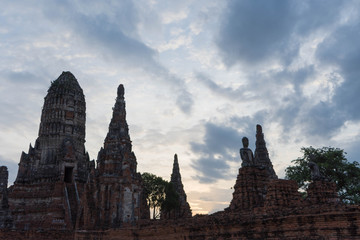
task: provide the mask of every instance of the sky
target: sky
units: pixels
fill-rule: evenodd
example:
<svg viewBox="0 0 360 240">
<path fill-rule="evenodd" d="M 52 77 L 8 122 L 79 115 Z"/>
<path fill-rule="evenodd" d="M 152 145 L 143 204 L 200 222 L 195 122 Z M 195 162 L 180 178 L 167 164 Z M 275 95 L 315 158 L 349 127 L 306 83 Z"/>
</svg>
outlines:
<svg viewBox="0 0 360 240">
<path fill-rule="evenodd" d="M 30 142 L 33 146 L 38 134 L 42 106 L 50 84 L 64 71 L 72 71 L 83 89 L 86 101 L 86 149 L 94 160 L 105 139 L 115 102 L 117 85 L 124 84 L 128 124 L 139 172 L 151 172 L 169 181 L 175 152 L 178 156 L 183 183 L 193 213 L 213 213 L 229 206 L 241 161 L 239 155 L 242 137 L 247 136 L 254 152 L 256 124 L 262 125 L 271 161 L 279 178 L 285 178 L 285 169 L 295 159 L 302 156 L 301 147 L 316 147 L 330 146 L 344 149 L 349 161 L 360 161 L 360 125 L 360 1 L 353 0 L 242 0 L 232 1 L 184 0 L 180 1 L 150 0 L 95 1 L 63 0 L 14 1 L 0 0 L 0 162 L 9 168 L 9 184 L 15 180 L 21 151 L 27 152 Z"/>
</svg>

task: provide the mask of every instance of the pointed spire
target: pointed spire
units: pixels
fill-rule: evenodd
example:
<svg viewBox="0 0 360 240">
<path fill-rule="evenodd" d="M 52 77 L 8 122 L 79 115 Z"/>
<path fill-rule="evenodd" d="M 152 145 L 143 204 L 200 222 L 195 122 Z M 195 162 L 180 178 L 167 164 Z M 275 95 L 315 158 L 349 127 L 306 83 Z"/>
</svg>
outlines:
<svg viewBox="0 0 360 240">
<path fill-rule="evenodd" d="M 97 160 L 100 171 L 105 174 L 114 174 L 123 175 L 124 169 L 128 169 L 131 173 L 131 174 L 135 174 L 136 170 L 136 158 L 132 150 L 132 146 L 130 138 L 129 133 L 128 125 L 126 119 L 126 106 L 124 98 L 124 87 L 121 83 L 117 89 L 117 96 L 115 104 L 113 108 L 113 113 L 112 118 L 109 125 L 109 129 L 106 137 L 104 141 L 104 148 L 101 149 L 98 156 L 98 160 Z"/>
<path fill-rule="evenodd" d="M 124 99 L 124 88 L 123 84 L 121 84 L 118 86 L 117 93 L 117 97 L 120 98 Z"/>
<path fill-rule="evenodd" d="M 111 121 L 109 125 L 109 131 L 105 140 L 105 142 L 108 140 L 113 141 L 116 139 L 121 139 L 121 142 L 126 143 L 131 143 L 129 133 L 128 125 L 126 119 L 126 106 L 124 98 L 124 87 L 121 83 L 117 89 L 117 96 L 115 105 L 113 109 L 113 115 Z"/>
<path fill-rule="evenodd" d="M 173 171 L 172 169 L 171 182 L 175 185 L 173 186 L 177 188 L 175 189 L 178 189 L 178 185 L 180 185 L 181 183 L 181 187 L 182 189 L 182 185 L 180 171 L 179 166 L 177 154 L 174 155 Z"/>
<path fill-rule="evenodd" d="M 264 139 L 264 134 L 263 134 L 261 125 L 258 124 L 256 127 L 256 141 L 255 146 L 256 144 L 255 157 L 255 163 L 257 166 L 261 166 L 266 168 L 268 171 L 271 179 L 272 178 L 277 179 L 277 176 L 274 170 L 266 147 L 266 143 Z"/>
<path fill-rule="evenodd" d="M 173 185 L 176 192 L 178 193 L 179 197 L 179 207 L 174 213 L 176 218 L 179 217 L 191 217 L 192 215 L 191 211 L 190 206 L 187 201 L 187 197 L 182 183 L 180 171 L 177 154 L 176 155 L 175 153 L 174 158 L 173 168 L 171 176 L 171 181 L 170 181 Z"/>
</svg>

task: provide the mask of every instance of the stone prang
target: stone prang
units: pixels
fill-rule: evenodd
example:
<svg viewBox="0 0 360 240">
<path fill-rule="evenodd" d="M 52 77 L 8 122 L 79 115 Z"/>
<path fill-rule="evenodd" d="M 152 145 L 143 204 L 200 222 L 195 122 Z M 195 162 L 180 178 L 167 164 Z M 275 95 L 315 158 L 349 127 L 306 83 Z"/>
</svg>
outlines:
<svg viewBox="0 0 360 240">
<path fill-rule="evenodd" d="M 171 183 L 179 197 L 179 206 L 175 209 L 168 212 L 164 210 L 161 214 L 161 218 L 166 219 L 188 218 L 192 216 L 192 214 L 189 203 L 187 201 L 187 197 L 182 183 L 180 171 L 177 154 L 175 154 L 174 157 L 173 169 L 172 171 L 170 183 Z"/>
<path fill-rule="evenodd" d="M 55 182 L 61 180 L 66 177 L 68 181 L 72 181 L 72 176 L 77 181 L 85 183 L 87 179 L 87 164 L 89 160 L 84 146 L 85 140 L 85 112 L 86 108 L 84 94 L 76 78 L 69 72 L 64 72 L 52 83 L 44 100 L 38 137 L 35 142 L 34 148 L 30 143 L 28 153 L 22 153 L 20 161 L 16 183 L 23 183 L 30 184 L 40 182 Z"/>
<path fill-rule="evenodd" d="M 30 143 L 28 153 L 22 153 L 16 180 L 9 195 L 9 203 L 14 219 L 15 227 L 19 229 L 50 228 L 67 228 L 72 229 L 75 225 L 80 195 L 83 191 L 91 165 L 88 154 L 85 150 L 85 100 L 83 92 L 77 80 L 71 72 L 63 72 L 51 85 L 44 100 L 38 137 L 33 148 Z"/>
<path fill-rule="evenodd" d="M 99 150 L 97 161 L 97 168 L 88 185 L 83 199 L 84 207 L 80 214 L 82 217 L 78 223 L 78 228 L 82 229 L 97 228 L 105 229 L 121 227 L 125 225 L 131 225 L 141 219 L 145 219 L 149 218 L 149 210 L 146 204 L 145 196 L 143 196 L 141 175 L 137 171 L 137 163 L 135 155 L 133 151 L 129 133 L 128 125 L 126 121 L 126 115 L 123 85 L 119 85 L 117 92 L 117 96 L 108 132 L 104 142 L 104 147 Z"/>
<path fill-rule="evenodd" d="M 273 179 L 277 179 L 278 178 L 273 168 L 273 166 L 269 157 L 268 151 L 266 147 L 266 143 L 264 139 L 264 134 L 263 134 L 261 125 L 257 125 L 256 128 L 256 141 L 255 145 L 256 145 L 255 153 L 255 157 L 254 161 L 256 166 L 263 168 L 265 168 L 269 174 L 269 177 Z"/>
</svg>

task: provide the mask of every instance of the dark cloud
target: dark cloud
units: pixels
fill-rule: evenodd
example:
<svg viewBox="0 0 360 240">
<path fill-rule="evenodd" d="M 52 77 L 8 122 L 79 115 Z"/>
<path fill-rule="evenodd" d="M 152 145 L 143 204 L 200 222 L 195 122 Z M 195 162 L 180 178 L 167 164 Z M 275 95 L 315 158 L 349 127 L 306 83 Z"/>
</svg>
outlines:
<svg viewBox="0 0 360 240">
<path fill-rule="evenodd" d="M 230 87 L 224 87 L 218 84 L 208 76 L 205 73 L 197 72 L 195 74 L 196 79 L 202 83 L 209 89 L 214 93 L 225 98 L 233 100 L 238 99 L 240 99 L 244 101 L 252 99 L 254 99 L 254 94 L 251 93 L 246 86 L 242 86 L 236 89 L 234 89 Z"/>
<path fill-rule="evenodd" d="M 358 17 L 354 24 L 350 23 L 343 26 L 333 33 L 332 37 L 327 39 L 322 42 L 317 50 L 317 55 L 320 61 L 338 68 L 338 72 L 343 79 L 343 81 L 340 86 L 336 89 L 335 94 L 332 100 L 335 106 L 336 114 L 345 114 L 345 119 L 360 120 L 360 80 L 360 53 L 360 25 Z"/>
<path fill-rule="evenodd" d="M 263 63 L 271 59 L 269 58 L 280 60 L 284 63 L 289 63 L 291 59 L 298 55 L 299 45 L 299 41 L 308 34 L 311 34 L 319 28 L 323 28 L 330 25 L 339 18 L 342 1 L 299 1 L 258 0 L 256 1 L 248 0 L 238 1 L 234 0 L 229 2 L 227 9 L 224 13 L 222 22 L 216 42 L 223 60 L 226 65 L 231 66 L 238 62 L 248 65 Z"/>
<path fill-rule="evenodd" d="M 342 126 L 345 120 L 344 116 L 341 115 L 330 103 L 320 102 L 313 107 L 309 109 L 309 111 L 302 120 L 305 125 L 305 130 L 308 136 L 314 135 L 326 137 L 329 137 L 337 130 Z"/>
<path fill-rule="evenodd" d="M 243 60 L 250 64 L 255 63 L 271 55 L 273 56 L 277 54 L 277 49 L 286 47 L 287 34 L 291 29 L 291 15 L 289 11 L 290 5 L 289 1 L 271 1 L 230 1 L 219 35 L 220 36 L 217 42 L 222 54 L 224 62 L 228 65 L 232 65 L 238 61 Z"/>
<path fill-rule="evenodd" d="M 334 134 L 349 120 L 360 120 L 360 103 L 359 99 L 360 83 L 360 54 L 360 33 L 359 14 L 360 4 L 355 1 L 312 1 L 308 0 L 300 1 L 257 0 L 259 1 L 243 0 L 245 1 L 230 1 L 223 15 L 216 43 L 224 63 L 230 67 L 238 63 L 244 66 L 258 66 L 247 71 L 247 84 L 241 89 L 250 93 L 256 93 L 265 105 L 265 109 L 270 113 L 268 120 L 280 123 L 286 134 L 292 127 L 301 128 L 305 137 L 317 136 L 330 137 Z M 314 78 L 324 68 L 332 68 L 334 72 L 328 75 L 328 81 L 334 88 L 327 86 L 321 86 L 319 91 L 328 92 L 333 91 L 334 95 L 325 100 L 315 99 L 311 100 L 302 87 Z M 325 38 L 317 47 L 315 58 L 318 62 L 298 66 L 294 69 L 294 63 L 300 59 L 300 50 L 307 39 L 316 39 L 315 35 Z M 204 84 L 214 92 L 232 97 L 241 90 L 223 88 L 214 81 L 197 75 Z M 280 71 L 270 71 L 258 74 L 263 67 L 274 60 L 280 63 L 282 67 Z M 342 84 L 338 85 L 339 78 L 343 79 Z"/>
<path fill-rule="evenodd" d="M 252 136 L 254 135 L 256 123 L 254 118 L 246 117 L 239 117 L 235 116 L 230 119 L 228 124 L 216 124 L 208 121 L 205 125 L 205 134 L 203 139 L 203 143 L 198 143 L 192 142 L 190 143 L 192 151 L 200 157 L 193 162 L 192 166 L 197 171 L 197 175 L 194 178 L 204 183 L 212 183 L 222 179 L 231 179 L 236 176 L 229 175 L 230 163 L 239 161 L 239 167 L 240 165 L 240 161 L 238 152 L 242 145 L 242 138 L 245 136 L 249 137 L 250 142 L 254 142 Z M 258 116 L 263 115 L 260 112 Z"/>
<path fill-rule="evenodd" d="M 121 3 L 101 4 L 92 3 L 99 9 L 90 8 L 91 3 L 74 4 L 72 1 L 60 1 L 56 4 L 52 5 L 48 5 L 44 12 L 48 19 L 58 24 L 61 23 L 68 27 L 72 32 L 74 39 L 79 38 L 84 43 L 97 52 L 106 56 L 123 61 L 126 60 L 130 65 L 137 66 L 148 67 L 148 64 L 155 64 L 154 59 L 156 51 L 144 44 L 141 40 L 137 39 L 136 32 L 136 26 L 138 23 L 137 10 L 133 5 L 132 1 L 121 1 Z"/>
</svg>

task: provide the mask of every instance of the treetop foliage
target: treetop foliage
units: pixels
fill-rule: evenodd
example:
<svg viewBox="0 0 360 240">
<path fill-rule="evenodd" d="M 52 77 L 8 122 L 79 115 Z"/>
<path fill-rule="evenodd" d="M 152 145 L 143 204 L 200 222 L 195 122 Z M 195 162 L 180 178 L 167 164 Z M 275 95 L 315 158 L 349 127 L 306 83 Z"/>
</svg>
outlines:
<svg viewBox="0 0 360 240">
<path fill-rule="evenodd" d="M 360 204 L 360 166 L 358 162 L 350 162 L 346 159 L 344 150 L 337 148 L 329 147 L 315 148 L 311 147 L 304 147 L 300 150 L 303 152 L 303 156 L 291 161 L 295 166 L 290 166 L 285 169 L 287 179 L 295 180 L 301 189 L 305 190 L 311 181 L 311 173 L 308 164 L 311 161 L 315 162 L 318 166 L 321 174 L 328 180 L 336 183 L 339 196 L 342 202 L 352 204 Z"/>
</svg>

